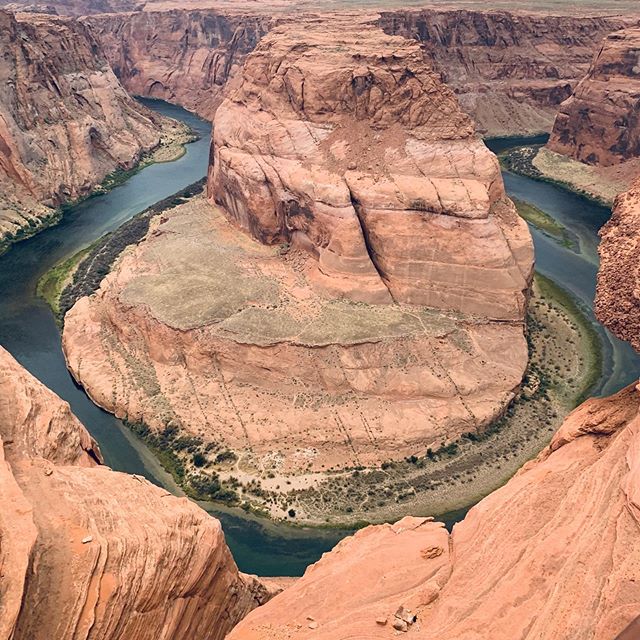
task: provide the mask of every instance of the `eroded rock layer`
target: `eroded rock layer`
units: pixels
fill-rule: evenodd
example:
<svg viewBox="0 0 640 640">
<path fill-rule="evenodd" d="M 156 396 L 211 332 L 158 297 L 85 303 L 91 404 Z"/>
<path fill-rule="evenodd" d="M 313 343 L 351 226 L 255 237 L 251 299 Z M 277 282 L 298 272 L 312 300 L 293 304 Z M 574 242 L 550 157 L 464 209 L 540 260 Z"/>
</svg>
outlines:
<svg viewBox="0 0 640 640">
<path fill-rule="evenodd" d="M 222 99 L 222 90 L 229 79 L 235 74 L 247 55 L 267 31 L 271 20 L 267 14 L 242 14 L 212 10 L 188 11 L 173 10 L 166 12 L 145 12 L 92 16 L 86 20 L 100 41 L 107 57 L 117 76 L 130 93 L 174 102 L 211 120 Z"/>
<path fill-rule="evenodd" d="M 640 28 L 630 28 L 613 33 L 606 37 L 588 72 L 578 85 L 570 98 L 563 103 L 557 116 L 548 146 L 552 150 L 592 165 L 610 166 L 640 156 Z"/>
<path fill-rule="evenodd" d="M 0 82 L 3 88 L 0 94 L 0 242 L 8 238 L 30 232 L 53 214 L 50 208 L 86 195 L 114 169 L 132 167 L 143 152 L 157 146 L 161 138 L 160 120 L 130 98 L 112 72 L 96 41 L 85 26 L 71 19 L 32 15 L 15 16 L 0 10 L 0 49 L 3 61 L 0 67 Z"/>
<path fill-rule="evenodd" d="M 406 518 L 395 524 L 370 527 L 345 540 L 308 570 L 296 584 L 250 615 L 229 635 L 229 640 L 283 639 L 320 637 L 341 640 L 352 638 L 395 638 L 399 631 L 420 639 L 564 640 L 571 637 L 610 640 L 640 616 L 640 549 L 638 495 L 640 488 L 640 392 L 631 386 L 610 399 L 590 400 L 569 416 L 548 447 L 502 488 L 480 502 L 449 535 L 443 525 L 424 518 Z"/>
<path fill-rule="evenodd" d="M 640 351 L 640 178 L 635 183 L 628 192 L 620 194 L 615 202 L 611 218 L 600 232 L 601 242 L 599 247 L 600 263 L 595 307 L 598 318 L 618 337 L 631 343 L 636 350 Z"/>
<path fill-rule="evenodd" d="M 100 464 L 101 455 L 94 441 L 70 411 L 69 406 L 20 367 L 7 352 L 0 348 L 0 492 L 3 504 L 0 513 L 0 637 L 4 640 L 44 640 L 70 638 L 86 640 L 206 638 L 221 639 L 242 616 L 273 594 L 256 579 L 239 573 L 227 547 L 219 523 L 186 499 L 178 499 L 140 477 L 114 472 Z"/>
<path fill-rule="evenodd" d="M 318 260 L 313 279 L 318 289 L 334 297 L 373 303 L 409 303 L 473 314 L 491 319 L 522 320 L 532 264 L 532 249 L 528 231 L 505 196 L 497 160 L 475 135 L 470 119 L 459 109 L 454 95 L 425 63 L 418 45 L 400 37 L 388 36 L 364 19 L 350 15 L 302 21 L 273 29 L 247 59 L 238 85 L 216 112 L 208 187 L 209 196 L 224 208 L 230 217 L 259 241 L 269 244 L 291 243 L 309 251 Z"/>
<path fill-rule="evenodd" d="M 445 82 L 454 89 L 464 110 L 472 116 L 479 131 L 486 135 L 520 135 L 550 130 L 559 104 L 569 96 L 573 87 L 586 72 L 602 38 L 633 20 L 619 18 L 563 16 L 516 13 L 502 11 L 444 10 L 425 9 L 382 12 L 380 23 L 386 32 L 414 38 L 421 43 L 426 55 L 443 75 Z"/>
</svg>

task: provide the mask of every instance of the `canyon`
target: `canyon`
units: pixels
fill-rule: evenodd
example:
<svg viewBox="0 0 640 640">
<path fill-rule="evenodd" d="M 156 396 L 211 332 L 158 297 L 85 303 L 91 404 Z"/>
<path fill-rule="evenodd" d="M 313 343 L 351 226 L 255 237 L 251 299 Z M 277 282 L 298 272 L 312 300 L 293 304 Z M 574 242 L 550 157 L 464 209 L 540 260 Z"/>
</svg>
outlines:
<svg viewBox="0 0 640 640">
<path fill-rule="evenodd" d="M 115 472 L 101 464 L 101 452 L 87 431 L 71 413 L 68 405 L 22 368 L 5 350 L 0 348 L 0 466 L 3 507 L 0 522 L 2 580 L 0 610 L 0 638 L 15 640 L 61 638 L 95 639 L 205 637 L 220 639 L 251 609 L 263 603 L 280 589 L 276 584 L 239 573 L 224 540 L 220 524 L 187 499 L 175 497 L 138 476 Z"/>
<path fill-rule="evenodd" d="M 464 110 L 472 116 L 480 133 L 488 136 L 534 133 L 551 130 L 558 105 L 570 95 L 575 85 L 585 74 L 602 38 L 614 31 L 638 22 L 638 18 L 611 16 L 549 16 L 490 10 L 422 9 L 386 10 L 370 14 L 387 34 L 403 36 L 420 42 L 425 58 L 454 90 Z M 225 84 L 235 77 L 245 58 L 268 31 L 279 24 L 295 26 L 295 21 L 280 9 L 271 10 L 259 4 L 253 5 L 191 10 L 154 11 L 151 3 L 141 12 L 89 16 L 85 19 L 103 45 L 110 63 L 130 93 L 173 100 L 211 120 L 221 100 Z"/>
<path fill-rule="evenodd" d="M 534 255 L 528 230 L 505 195 L 497 161 L 476 136 L 470 119 L 458 108 L 454 95 L 424 63 L 418 43 L 385 34 L 374 22 L 349 15 L 330 21 L 316 18 L 272 29 L 246 59 L 237 87 L 216 111 L 206 202 L 201 196 L 156 215 L 143 241 L 125 251 L 93 295 L 80 298 L 66 315 L 62 342 L 70 371 L 98 404 L 133 423 L 144 423 L 158 437 L 175 431 L 198 449 L 179 453 L 191 491 L 210 483 L 217 473 L 278 497 L 292 484 L 324 481 L 328 472 L 381 465 L 482 430 L 500 416 L 518 391 L 528 360 L 523 323 Z M 289 509 L 273 498 L 271 507 L 282 518 Z"/>
<path fill-rule="evenodd" d="M 133 168 L 144 153 L 155 148 L 167 139 L 187 135 L 178 124 L 158 117 L 131 98 L 122 87 L 110 68 L 90 30 L 76 20 L 36 15 L 14 15 L 0 10 L 0 47 L 4 61 L 1 69 L 3 89 L 0 103 L 0 251 L 14 241 L 28 236 L 59 218 L 61 205 L 89 195 L 106 176 L 115 170 Z"/>
</svg>

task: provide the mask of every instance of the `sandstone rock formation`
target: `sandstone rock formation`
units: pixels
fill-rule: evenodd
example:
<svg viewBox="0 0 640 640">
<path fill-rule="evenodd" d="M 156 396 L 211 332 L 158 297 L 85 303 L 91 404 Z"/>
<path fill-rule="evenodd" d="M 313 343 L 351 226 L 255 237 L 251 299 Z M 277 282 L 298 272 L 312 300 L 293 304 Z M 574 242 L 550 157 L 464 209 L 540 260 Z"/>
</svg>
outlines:
<svg viewBox="0 0 640 640">
<path fill-rule="evenodd" d="M 562 104 L 554 125 L 552 136 L 548 145 L 550 149 L 589 164 L 605 166 L 614 165 L 629 159 L 640 157 L 640 27 L 618 31 L 606 37 L 588 72 L 575 89 L 572 96 Z"/>
<path fill-rule="evenodd" d="M 602 38 L 633 20 L 616 17 L 589 17 L 565 15 L 547 15 L 491 11 L 486 7 L 480 10 L 410 10 L 381 12 L 380 24 L 386 32 L 415 38 L 421 43 L 426 55 L 443 75 L 445 82 L 454 89 L 464 110 L 472 116 L 479 131 L 486 135 L 521 135 L 550 130 L 559 104 L 570 95 L 572 88 L 585 73 Z"/>
<path fill-rule="evenodd" d="M 391 638 L 404 631 L 421 640 L 446 638 L 508 640 L 564 640 L 568 638 L 612 639 L 640 615 L 640 548 L 638 499 L 640 459 L 640 392 L 631 386 L 610 399 L 588 401 L 569 416 L 548 447 L 504 487 L 482 500 L 449 535 L 443 525 L 424 518 L 405 518 L 394 525 L 371 526 L 346 539 L 309 569 L 301 580 L 266 605 L 251 613 L 229 636 L 229 640 L 312 638 Z"/>
<path fill-rule="evenodd" d="M 528 229 L 506 198 L 496 159 L 474 135 L 469 118 L 460 111 L 453 95 L 424 63 L 417 43 L 385 34 L 373 23 L 349 15 L 327 21 L 318 17 L 271 31 L 247 59 L 237 90 L 217 109 L 208 192 L 218 206 L 198 197 L 154 218 L 145 240 L 124 253 L 95 295 L 79 300 L 65 318 L 64 346 L 70 371 L 100 405 L 132 422 L 147 424 L 156 435 L 176 428 L 197 441 L 208 468 L 197 468 L 182 450 L 187 480 L 195 487 L 229 448 L 240 459 L 223 473 L 246 483 L 259 479 L 265 491 L 287 491 L 283 477 L 304 474 L 306 483 L 323 480 L 329 470 L 375 465 L 440 446 L 465 432 L 482 430 L 503 412 L 519 388 L 528 358 L 523 323 L 533 255 Z M 266 505 L 281 516 L 288 511 L 275 501 Z"/>
<path fill-rule="evenodd" d="M 255 238 L 268 244 L 290 243 L 308 250 L 318 259 L 313 277 L 318 288 L 333 296 L 373 303 L 409 303 L 473 314 L 491 319 L 522 320 L 532 260 L 530 236 L 505 196 L 497 160 L 474 134 L 472 123 L 459 109 L 454 96 L 424 62 L 418 45 L 402 38 L 389 36 L 356 16 L 332 17 L 330 22 L 320 19 L 284 25 L 271 31 L 247 59 L 239 86 L 216 111 L 208 188 L 209 196 Z"/>
<path fill-rule="evenodd" d="M 10 238 L 30 234 L 47 219 L 54 216 L 53 208 L 64 202 L 86 195 L 113 169 L 132 167 L 143 152 L 158 145 L 161 138 L 161 120 L 131 99 L 119 83 L 87 27 L 70 19 L 33 15 L 14 16 L 0 10 L 0 49 L 3 59 L 0 69 L 0 80 L 3 88 L 0 99 L 0 245 Z"/>
<path fill-rule="evenodd" d="M 273 594 L 254 577 L 239 574 L 224 540 L 219 523 L 186 499 L 178 499 L 140 477 L 117 473 L 99 464 L 101 457 L 94 441 L 69 410 L 69 406 L 25 371 L 7 352 L 0 348 L 0 493 L 3 499 L 0 514 L 0 638 L 8 640 L 44 640 L 70 638 L 86 640 L 206 638 L 221 639 L 242 616 Z"/>
<path fill-rule="evenodd" d="M 166 12 L 145 12 L 93 16 L 86 20 L 101 43 L 108 59 L 117 76 L 130 93 L 167 100 L 178 104 L 210 120 L 222 99 L 222 90 L 229 79 L 237 72 L 247 53 L 251 51 L 268 29 L 271 20 L 267 14 L 238 14 L 231 12 L 174 10 Z"/>
<path fill-rule="evenodd" d="M 640 178 L 628 192 L 619 195 L 614 205 L 612 217 L 600 232 L 602 240 L 599 248 L 600 260 L 596 301 L 596 312 L 599 319 L 618 337 L 631 343 L 636 350 L 640 350 Z"/>
</svg>

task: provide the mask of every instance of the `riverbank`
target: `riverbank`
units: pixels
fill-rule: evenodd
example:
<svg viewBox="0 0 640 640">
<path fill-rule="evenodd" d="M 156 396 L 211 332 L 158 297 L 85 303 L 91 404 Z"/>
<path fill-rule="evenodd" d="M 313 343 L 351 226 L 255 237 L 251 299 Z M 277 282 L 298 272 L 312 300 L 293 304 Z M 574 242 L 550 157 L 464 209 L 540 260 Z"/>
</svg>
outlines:
<svg viewBox="0 0 640 640">
<path fill-rule="evenodd" d="M 107 175 L 84 196 L 54 208 L 37 203 L 31 203 L 32 215 L 16 211 L 16 231 L 4 233 L 0 238 L 0 256 L 17 243 L 28 239 L 60 223 L 66 213 L 85 201 L 97 196 L 102 195 L 123 184 L 143 169 L 153 164 L 177 161 L 186 154 L 186 145 L 196 141 L 199 136 L 185 124 L 163 116 L 160 141 L 157 146 L 132 161 L 132 166 L 118 168 Z M 48 285 L 47 290 L 53 285 Z"/>
<path fill-rule="evenodd" d="M 554 152 L 539 144 L 534 144 L 510 149 L 498 154 L 501 166 L 508 171 L 536 180 L 547 182 L 563 188 L 604 206 L 611 207 L 616 196 L 620 193 L 627 190 L 632 181 L 640 172 L 640 161 L 635 160 L 612 167 L 598 167 L 585 164 Z"/>
</svg>

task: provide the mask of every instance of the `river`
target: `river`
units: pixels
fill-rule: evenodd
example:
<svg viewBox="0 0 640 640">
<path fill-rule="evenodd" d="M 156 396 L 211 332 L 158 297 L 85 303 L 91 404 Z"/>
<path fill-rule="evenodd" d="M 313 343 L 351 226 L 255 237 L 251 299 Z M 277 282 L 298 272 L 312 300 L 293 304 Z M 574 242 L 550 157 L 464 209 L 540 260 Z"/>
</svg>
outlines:
<svg viewBox="0 0 640 640">
<path fill-rule="evenodd" d="M 0 343 L 28 370 L 70 404 L 74 412 L 99 443 L 107 463 L 116 470 L 139 474 L 178 493 L 178 489 L 143 444 L 132 435 L 119 420 L 95 406 L 68 373 L 62 352 L 60 335 L 49 307 L 34 294 L 39 278 L 54 265 L 118 226 L 138 212 L 206 175 L 211 125 L 178 107 L 160 101 L 142 101 L 161 113 L 186 122 L 201 136 L 198 141 L 188 145 L 186 154 L 176 162 L 151 165 L 108 193 L 88 199 L 67 212 L 60 224 L 16 245 L 0 259 Z M 553 186 L 506 174 L 505 181 L 510 194 L 534 204 L 559 220 L 580 239 L 580 252 L 569 251 L 534 230 L 538 269 L 575 294 L 589 311 L 592 305 L 597 265 L 597 229 L 608 217 L 609 211 Z M 221 520 L 227 541 L 241 570 L 262 575 L 299 575 L 348 532 L 343 531 L 296 528 L 269 522 L 236 511 L 202 506 Z M 640 371 L 639 361 L 631 349 L 611 336 L 598 324 L 605 346 L 607 373 L 596 390 L 600 393 L 611 393 L 636 377 Z M 450 523 L 461 518 L 466 509 L 444 518 Z"/>
</svg>

